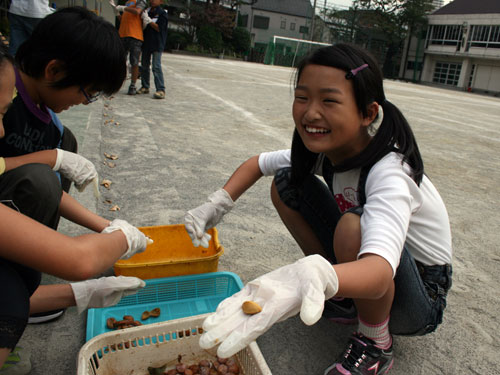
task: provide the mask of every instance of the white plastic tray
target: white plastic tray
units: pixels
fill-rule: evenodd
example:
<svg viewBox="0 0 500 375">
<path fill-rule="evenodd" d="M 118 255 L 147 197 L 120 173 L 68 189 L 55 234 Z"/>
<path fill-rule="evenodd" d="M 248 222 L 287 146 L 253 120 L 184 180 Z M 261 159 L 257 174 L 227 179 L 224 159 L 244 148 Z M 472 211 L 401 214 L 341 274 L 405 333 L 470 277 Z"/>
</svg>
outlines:
<svg viewBox="0 0 500 375">
<path fill-rule="evenodd" d="M 215 350 L 205 350 L 200 348 L 198 344 L 203 321 L 209 314 L 200 315 L 105 333 L 97 336 L 86 343 L 80 350 L 78 358 L 78 375 L 143 375 L 148 374 L 147 367 L 159 367 L 167 363 L 170 369 L 178 362 L 178 357 L 182 355 L 182 362 L 187 364 L 192 363 L 215 356 Z M 252 342 L 249 346 L 235 355 L 236 359 L 240 368 L 240 374 L 249 375 L 272 375 L 256 342 Z"/>
</svg>

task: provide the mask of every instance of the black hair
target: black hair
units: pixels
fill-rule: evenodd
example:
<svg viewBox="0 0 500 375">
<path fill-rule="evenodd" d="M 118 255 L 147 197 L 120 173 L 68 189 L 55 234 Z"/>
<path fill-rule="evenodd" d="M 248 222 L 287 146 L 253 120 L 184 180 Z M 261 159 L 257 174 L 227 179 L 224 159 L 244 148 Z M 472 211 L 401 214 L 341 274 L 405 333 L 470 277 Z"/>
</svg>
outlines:
<svg viewBox="0 0 500 375">
<path fill-rule="evenodd" d="M 340 172 L 375 164 L 379 160 L 391 151 L 395 151 L 403 155 L 403 160 L 411 166 L 414 180 L 419 186 L 423 176 L 423 162 L 413 133 L 406 119 L 396 106 L 386 100 L 383 87 L 383 78 L 382 73 L 375 59 L 365 50 L 354 45 L 343 43 L 320 48 L 313 51 L 300 62 L 297 68 L 295 81 L 297 85 L 305 67 L 312 64 L 326 66 L 340 69 L 346 72 L 346 79 L 352 80 L 356 104 L 364 117 L 368 116 L 368 106 L 375 101 L 383 108 L 383 119 L 375 135 L 367 147 L 360 153 L 333 167 L 335 171 Z M 291 183 L 296 186 L 300 186 L 307 175 L 311 173 L 319 155 L 308 150 L 305 146 L 296 129 L 295 129 L 292 142 L 292 170 Z M 360 67 L 364 64 L 368 64 L 367 68 L 359 70 L 356 75 L 350 74 L 351 70 Z"/>
<path fill-rule="evenodd" d="M 107 95 L 111 95 L 119 90 L 126 77 L 126 54 L 117 30 L 112 24 L 83 7 L 67 7 L 59 10 L 41 20 L 35 28 L 31 36 L 19 48 L 16 54 L 16 61 L 21 71 L 32 77 L 39 78 L 43 76 L 47 64 L 52 60 L 59 60 L 66 74 L 64 78 L 56 82 L 52 86 L 58 88 L 65 88 L 76 85 L 86 87 L 93 91 L 100 91 Z"/>
</svg>

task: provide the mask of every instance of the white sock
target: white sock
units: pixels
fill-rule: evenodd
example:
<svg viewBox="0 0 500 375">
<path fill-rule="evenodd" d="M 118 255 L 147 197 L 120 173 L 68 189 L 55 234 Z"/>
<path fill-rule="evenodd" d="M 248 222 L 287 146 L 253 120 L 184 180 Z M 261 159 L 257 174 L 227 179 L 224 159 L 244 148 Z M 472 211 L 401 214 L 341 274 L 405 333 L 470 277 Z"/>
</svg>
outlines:
<svg viewBox="0 0 500 375">
<path fill-rule="evenodd" d="M 389 316 L 384 321 L 380 323 L 375 325 L 366 323 L 362 319 L 358 317 L 359 321 L 358 331 L 375 342 L 377 347 L 379 347 L 384 350 L 389 348 L 392 344 L 392 337 L 389 331 L 388 322 L 389 324 Z"/>
</svg>

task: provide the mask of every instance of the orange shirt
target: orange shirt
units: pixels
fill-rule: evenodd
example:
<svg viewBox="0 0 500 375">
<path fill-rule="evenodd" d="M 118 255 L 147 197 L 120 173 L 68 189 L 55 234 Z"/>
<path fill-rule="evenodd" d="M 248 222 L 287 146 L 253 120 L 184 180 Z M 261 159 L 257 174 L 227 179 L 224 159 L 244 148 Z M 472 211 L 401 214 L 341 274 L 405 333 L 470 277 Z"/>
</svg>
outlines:
<svg viewBox="0 0 500 375">
<path fill-rule="evenodd" d="M 141 16 L 124 11 L 121 17 L 119 32 L 120 37 L 129 37 L 137 39 L 143 42 L 143 33 Z M 137 0 L 129 0 L 126 4 L 127 7 L 136 7 Z"/>
</svg>

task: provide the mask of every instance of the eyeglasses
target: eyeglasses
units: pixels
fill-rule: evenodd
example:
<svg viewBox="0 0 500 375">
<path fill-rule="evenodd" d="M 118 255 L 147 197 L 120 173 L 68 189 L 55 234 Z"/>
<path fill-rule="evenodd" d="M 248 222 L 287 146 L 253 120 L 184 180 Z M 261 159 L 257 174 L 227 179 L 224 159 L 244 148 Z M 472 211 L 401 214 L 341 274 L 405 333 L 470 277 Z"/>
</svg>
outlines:
<svg viewBox="0 0 500 375">
<path fill-rule="evenodd" d="M 93 95 L 89 95 L 81 85 L 80 88 L 81 91 L 84 95 L 87 101 L 87 103 L 92 103 L 98 100 L 98 99 L 101 94 L 101 92 L 97 92 L 97 93 Z"/>
</svg>

